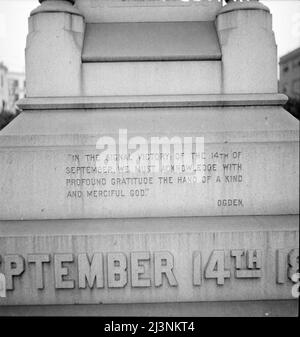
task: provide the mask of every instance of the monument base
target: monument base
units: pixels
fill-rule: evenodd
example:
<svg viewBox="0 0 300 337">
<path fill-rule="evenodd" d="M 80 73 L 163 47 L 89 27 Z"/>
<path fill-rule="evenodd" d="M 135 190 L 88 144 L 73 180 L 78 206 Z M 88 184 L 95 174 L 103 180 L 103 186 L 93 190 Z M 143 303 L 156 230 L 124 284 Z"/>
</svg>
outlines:
<svg viewBox="0 0 300 337">
<path fill-rule="evenodd" d="M 25 99 L 20 105 L 25 111 L 1 132 L 0 141 L 1 169 L 0 183 L 2 190 L 0 197 L 0 220 L 21 220 L 125 218 L 200 216 L 267 215 L 299 214 L 298 168 L 299 148 L 299 133 L 295 118 L 282 108 L 285 95 L 184 95 L 179 97 L 174 96 L 134 97 L 107 97 L 77 98 L 74 102 L 67 98 Z M 120 144 L 126 148 L 126 153 L 121 152 Z M 183 154 L 188 158 L 183 162 Z"/>
<path fill-rule="evenodd" d="M 293 276 L 296 272 L 299 246 L 298 216 L 237 216 L 233 217 L 197 217 L 175 218 L 32 221 L 0 221 L 1 234 L 0 241 L 1 270 L 6 276 L 6 298 L 1 298 L 1 314 L 12 315 L 42 314 L 47 315 L 89 315 L 96 308 L 94 315 L 136 315 L 140 316 L 155 315 L 167 316 L 185 315 L 190 316 L 229 315 L 298 315 L 293 293 Z"/>
<path fill-rule="evenodd" d="M 0 205 L 0 269 L 6 279 L 6 297 L 0 299 L 0 313 L 7 315 L 43 315 L 97 315 L 180 316 L 297 315 L 297 307 L 294 293 L 299 255 L 298 188 L 298 131 L 294 119 L 281 107 L 284 96 L 277 95 L 207 96 L 156 97 L 78 98 L 75 103 L 66 99 L 27 99 L 21 104 L 25 111 L 1 133 L 1 166 L 3 174 L 0 178 L 3 200 Z M 106 172 L 104 167 L 98 167 L 94 159 L 99 155 L 98 140 L 108 136 L 120 143 L 120 129 L 127 130 L 129 139 L 140 136 L 149 141 L 150 136 L 167 137 L 192 137 L 204 137 L 205 145 L 204 151 L 195 153 L 206 158 L 199 171 L 205 179 L 190 183 L 186 171 L 154 174 L 142 173 Z M 93 181 L 101 184 L 96 188 L 86 184 Z M 138 187 L 132 183 L 142 178 L 142 185 Z M 163 149 L 153 154 L 166 155 Z M 148 192 L 137 195 L 131 191 Z"/>
</svg>

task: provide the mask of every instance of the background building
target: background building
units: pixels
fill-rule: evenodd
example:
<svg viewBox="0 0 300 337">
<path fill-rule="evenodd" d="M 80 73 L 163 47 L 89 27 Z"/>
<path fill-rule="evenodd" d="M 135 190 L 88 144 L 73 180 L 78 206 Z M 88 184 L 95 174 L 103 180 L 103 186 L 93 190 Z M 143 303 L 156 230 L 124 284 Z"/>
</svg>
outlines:
<svg viewBox="0 0 300 337">
<path fill-rule="evenodd" d="M 286 109 L 299 119 L 300 105 L 300 47 L 295 50 L 287 54 L 280 58 L 280 62 L 279 63 L 280 67 L 280 71 L 279 92 L 286 94 L 290 99 L 286 106 Z"/>
<path fill-rule="evenodd" d="M 7 77 L 8 73 L 8 69 L 1 61 L 0 66 L 0 113 L 3 113 L 8 108 L 9 96 L 8 81 Z"/>
<path fill-rule="evenodd" d="M 18 100 L 25 97 L 25 89 L 26 85 L 25 80 L 25 73 L 21 72 L 9 72 L 8 75 L 8 81 L 9 95 L 8 110 L 13 113 L 17 113 L 16 103 Z"/>
<path fill-rule="evenodd" d="M 0 130 L 4 127 L 11 121 L 15 118 L 19 111 L 15 103 L 20 99 L 25 97 L 25 73 L 19 72 L 9 72 L 8 68 L 1 62 L 0 65 Z"/>
</svg>

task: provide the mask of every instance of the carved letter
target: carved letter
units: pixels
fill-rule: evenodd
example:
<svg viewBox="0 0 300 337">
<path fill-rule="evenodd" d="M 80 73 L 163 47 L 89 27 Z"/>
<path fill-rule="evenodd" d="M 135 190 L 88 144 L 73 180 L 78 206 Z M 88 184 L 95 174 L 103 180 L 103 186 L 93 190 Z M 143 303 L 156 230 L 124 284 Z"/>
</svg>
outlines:
<svg viewBox="0 0 300 337">
<path fill-rule="evenodd" d="M 103 257 L 102 253 L 95 253 L 92 258 L 92 262 L 89 261 L 89 257 L 86 253 L 78 254 L 78 274 L 79 288 L 84 289 L 87 287 L 87 283 L 90 288 L 93 288 L 95 283 L 97 288 L 104 288 L 103 262 Z"/>
<path fill-rule="evenodd" d="M 196 286 L 201 286 L 202 282 L 202 261 L 201 252 L 194 252 L 193 257 L 193 285 Z"/>
<path fill-rule="evenodd" d="M 286 274 L 287 266 L 287 254 L 285 249 L 278 249 L 276 252 L 276 274 L 276 280 L 278 284 L 284 284 L 286 280 L 287 272 Z"/>
<path fill-rule="evenodd" d="M 262 251 L 260 250 L 252 250 L 252 249 L 247 251 L 247 267 L 250 269 L 261 269 L 262 267 Z"/>
<path fill-rule="evenodd" d="M 208 263 L 205 270 L 205 276 L 207 279 L 211 279 L 215 278 L 217 282 L 218 285 L 224 285 L 225 281 L 226 278 L 230 278 L 231 274 L 229 270 L 225 270 L 225 252 L 222 250 L 215 250 L 211 255 Z"/>
<path fill-rule="evenodd" d="M 63 267 L 63 263 L 68 262 L 72 262 L 74 261 L 73 254 L 55 254 L 54 257 L 54 261 L 55 281 L 55 288 L 58 289 L 73 289 L 74 287 L 74 280 L 64 280 L 64 276 L 66 276 L 70 273 L 67 267 Z"/>
<path fill-rule="evenodd" d="M 32 254 L 28 255 L 28 263 L 35 263 L 36 284 L 37 289 L 44 289 L 44 278 L 43 267 L 43 263 L 48 263 L 50 262 L 50 258 L 49 254 Z"/>
<path fill-rule="evenodd" d="M 235 250 L 231 250 L 231 256 L 234 257 L 235 257 L 235 268 L 238 269 L 242 269 L 242 257 L 244 254 L 244 250 L 242 249 L 233 249 Z"/>
<path fill-rule="evenodd" d="M 155 282 L 155 286 L 158 287 L 162 285 L 163 283 L 163 275 L 164 273 L 166 277 L 170 286 L 174 287 L 178 285 L 175 277 L 173 272 L 174 264 L 174 259 L 173 255 L 169 252 L 155 252 L 154 255 L 154 260 Z"/>
<path fill-rule="evenodd" d="M 24 272 L 25 268 L 25 264 L 24 259 L 22 256 L 18 255 L 7 255 L 5 256 L 4 257 L 5 270 L 6 284 L 6 289 L 9 290 L 14 290 L 14 281 L 13 277 L 15 276 L 19 276 Z"/>
<path fill-rule="evenodd" d="M 107 255 L 108 273 L 108 287 L 111 288 L 122 288 L 126 286 L 127 282 L 127 259 L 125 254 L 121 253 L 108 253 Z"/>
<path fill-rule="evenodd" d="M 151 280 L 148 278 L 141 278 L 140 276 L 144 274 L 145 274 L 145 266 L 139 262 L 144 261 L 150 261 L 150 252 L 134 252 L 132 253 L 131 254 L 131 277 L 132 287 L 150 287 L 151 285 Z"/>
<path fill-rule="evenodd" d="M 294 274 L 298 273 L 299 271 L 299 248 L 289 251 L 291 252 L 288 255 L 288 277 L 291 281 L 292 279 Z"/>
</svg>

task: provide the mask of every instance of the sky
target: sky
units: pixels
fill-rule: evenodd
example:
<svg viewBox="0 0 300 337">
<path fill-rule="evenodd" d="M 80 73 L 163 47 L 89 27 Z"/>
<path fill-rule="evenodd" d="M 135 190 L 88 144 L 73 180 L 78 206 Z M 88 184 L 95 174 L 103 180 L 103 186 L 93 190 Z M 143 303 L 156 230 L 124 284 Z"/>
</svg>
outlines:
<svg viewBox="0 0 300 337">
<path fill-rule="evenodd" d="M 0 62 L 3 61 L 8 67 L 10 71 L 24 71 L 25 67 L 24 62 L 24 51 L 26 42 L 27 28 L 27 21 L 30 11 L 39 5 L 38 0 L 0 0 Z M 300 0 L 266 0 L 261 2 L 269 7 L 273 16 L 273 27 L 278 47 L 278 53 L 279 57 L 300 46 Z"/>
</svg>

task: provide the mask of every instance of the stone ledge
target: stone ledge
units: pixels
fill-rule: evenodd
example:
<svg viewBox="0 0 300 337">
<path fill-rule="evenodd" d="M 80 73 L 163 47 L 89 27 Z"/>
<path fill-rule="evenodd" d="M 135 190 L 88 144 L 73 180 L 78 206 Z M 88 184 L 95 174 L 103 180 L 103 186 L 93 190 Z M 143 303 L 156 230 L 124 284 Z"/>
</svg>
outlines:
<svg viewBox="0 0 300 337">
<path fill-rule="evenodd" d="M 18 107 L 23 110 L 48 110 L 71 109 L 105 109 L 128 108 L 149 108 L 188 107 L 203 107 L 258 106 L 280 106 L 285 104 L 288 98 L 283 94 L 233 94 L 229 95 L 221 94 L 210 94 L 208 95 L 173 95 L 165 96 L 161 95 L 157 96 L 109 96 L 53 97 L 42 97 L 21 99 L 18 103 Z"/>
<path fill-rule="evenodd" d="M 147 138 L 155 135 L 164 136 L 177 135 L 189 137 L 194 136 L 203 136 L 207 144 L 235 143 L 282 142 L 299 142 L 299 132 L 296 119 L 280 106 L 247 106 L 243 107 L 233 106 L 231 107 L 217 107 L 157 108 L 99 109 L 57 109 L 47 110 L 40 109 L 24 110 L 16 119 L 0 132 L 0 148 L 15 147 L 19 148 L 34 147 L 53 147 L 57 148 L 66 147 L 85 147 L 90 146 L 94 149 L 97 141 L 101 135 L 116 137 L 119 128 L 127 129 L 130 137 L 142 135 Z M 139 120 L 139 125 L 135 128 L 136 120 Z M 170 128 L 170 120 L 173 120 L 173 126 Z M 120 127 L 115 127 L 117 120 Z"/>
<path fill-rule="evenodd" d="M 229 301 L 219 302 L 177 303 L 136 304 L 103 305 L 99 304 L 95 305 L 68 305 L 34 306 L 0 306 L 0 315 L 8 317 L 13 316 L 23 317 L 28 316 L 109 316 L 121 316 L 130 317 L 130 316 L 149 317 L 208 317 L 297 317 L 299 312 L 298 305 L 298 301 L 294 300 L 272 300 L 270 301 L 238 301 L 228 302 Z"/>
<path fill-rule="evenodd" d="M 176 233 L 223 232 L 263 232 L 267 231 L 278 232 L 299 231 L 299 219 L 298 215 L 272 215 L 270 216 L 233 216 L 221 217 L 217 216 L 205 217 L 180 217 L 158 218 L 145 218 L 139 219 L 135 218 L 121 219 L 102 219 L 40 220 L 18 221 L 10 221 L 0 220 L 1 237 L 9 237 L 13 236 L 22 237 L 28 236 L 71 235 L 113 234 L 154 233 L 158 234 L 165 233 Z"/>
</svg>

